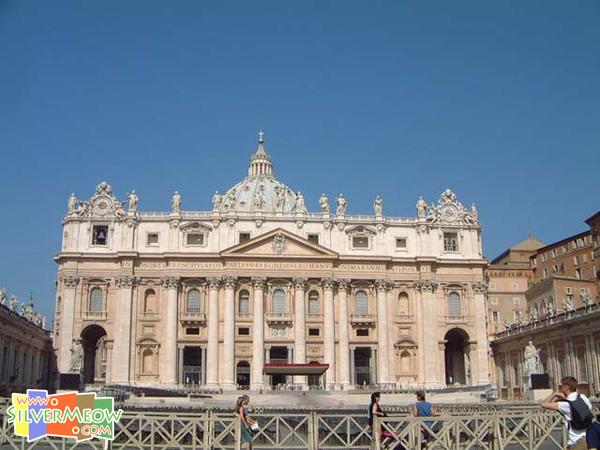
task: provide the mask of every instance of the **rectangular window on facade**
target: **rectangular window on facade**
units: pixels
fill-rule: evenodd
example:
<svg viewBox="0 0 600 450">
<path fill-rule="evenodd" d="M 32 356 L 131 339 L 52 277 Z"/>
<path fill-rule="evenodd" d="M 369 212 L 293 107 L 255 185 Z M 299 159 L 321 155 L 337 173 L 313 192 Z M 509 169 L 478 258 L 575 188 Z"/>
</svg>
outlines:
<svg viewBox="0 0 600 450">
<path fill-rule="evenodd" d="M 489 283 L 489 289 L 491 290 L 495 290 L 496 288 L 496 283 Z"/>
<path fill-rule="evenodd" d="M 406 249 L 407 247 L 407 238 L 396 238 L 396 248 L 401 249 Z"/>
<path fill-rule="evenodd" d="M 317 234 L 308 234 L 307 238 L 308 240 L 309 241 L 315 244 L 319 244 L 319 235 Z"/>
<path fill-rule="evenodd" d="M 514 299 L 513 297 L 513 305 L 515 306 L 519 306 L 520 302 L 521 299 L 519 297 L 515 297 Z"/>
<path fill-rule="evenodd" d="M 576 269 L 575 272 L 575 278 L 580 279 L 582 279 L 582 273 L 581 269 Z"/>
<path fill-rule="evenodd" d="M 146 237 L 146 245 L 149 246 L 157 246 L 159 242 L 159 234 L 157 233 L 148 233 Z"/>
<path fill-rule="evenodd" d="M 548 277 L 548 271 L 545 267 L 543 270 L 543 277 L 546 278 Z"/>
<path fill-rule="evenodd" d="M 582 262 L 585 263 L 587 262 L 587 256 L 588 255 L 584 254 L 580 256 L 582 256 Z"/>
<path fill-rule="evenodd" d="M 352 238 L 352 247 L 358 249 L 364 249 L 369 247 L 369 242 L 368 237 L 356 236 Z"/>
<path fill-rule="evenodd" d="M 242 327 L 238 328 L 238 335 L 243 336 L 249 336 L 250 334 L 250 329 L 247 327 Z"/>
<path fill-rule="evenodd" d="M 369 329 L 357 329 L 356 332 L 356 336 L 359 337 L 365 337 L 369 336 Z"/>
<path fill-rule="evenodd" d="M 554 273 L 558 273 L 559 271 L 558 267 L 557 265 L 553 265 L 553 271 Z"/>
<path fill-rule="evenodd" d="M 239 242 L 240 244 L 246 242 L 250 240 L 250 233 L 246 232 L 243 232 L 239 233 Z"/>
<path fill-rule="evenodd" d="M 107 245 L 108 241 L 108 225 L 94 225 L 92 231 L 92 245 L 103 246 Z"/>
<path fill-rule="evenodd" d="M 311 315 L 318 315 L 319 313 L 319 302 L 318 297 L 309 297 L 308 304 L 308 314 Z"/>
<path fill-rule="evenodd" d="M 492 319 L 494 323 L 498 323 L 500 320 L 499 315 L 499 311 L 495 310 L 493 311 L 492 312 Z"/>
<path fill-rule="evenodd" d="M 518 289 L 518 283 L 512 283 L 511 287 L 513 291 L 519 290 Z"/>
<path fill-rule="evenodd" d="M 553 249 L 552 252 L 552 257 L 555 258 L 556 258 L 557 255 L 556 250 L 557 249 Z"/>
<path fill-rule="evenodd" d="M 246 315 L 250 314 L 249 313 L 249 298 L 247 297 L 241 297 L 239 300 L 239 314 Z"/>
<path fill-rule="evenodd" d="M 498 298 L 496 297 L 491 297 L 490 300 L 491 304 L 494 305 L 498 305 Z"/>
<path fill-rule="evenodd" d="M 447 232 L 443 234 L 444 244 L 444 251 L 449 252 L 458 252 L 458 237 L 457 233 L 453 233 Z"/>
<path fill-rule="evenodd" d="M 318 328 L 309 328 L 308 333 L 309 336 L 311 336 L 315 337 L 320 335 L 320 329 Z"/>
<path fill-rule="evenodd" d="M 199 335 L 200 333 L 200 329 L 198 328 L 186 328 L 185 331 L 186 335 Z"/>
<path fill-rule="evenodd" d="M 188 233 L 187 236 L 187 245 L 195 246 L 199 246 L 204 245 L 204 234 L 202 233 Z"/>
<path fill-rule="evenodd" d="M 563 245 L 562 248 L 562 253 L 565 254 L 566 254 L 568 250 L 568 246 L 567 245 Z"/>
</svg>

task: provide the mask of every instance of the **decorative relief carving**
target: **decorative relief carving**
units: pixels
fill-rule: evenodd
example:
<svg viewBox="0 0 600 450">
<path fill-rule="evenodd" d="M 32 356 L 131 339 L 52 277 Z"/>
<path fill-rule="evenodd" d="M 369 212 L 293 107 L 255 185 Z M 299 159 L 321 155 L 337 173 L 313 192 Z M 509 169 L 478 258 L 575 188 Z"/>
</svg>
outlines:
<svg viewBox="0 0 600 450">
<path fill-rule="evenodd" d="M 236 348 L 236 354 L 249 355 L 251 352 L 251 347 L 248 345 L 243 344 L 241 345 L 237 345 Z"/>
<path fill-rule="evenodd" d="M 308 346 L 307 347 L 307 353 L 311 355 L 318 355 L 322 354 L 322 351 L 321 346 L 315 345 L 310 345 Z"/>
<path fill-rule="evenodd" d="M 324 278 L 322 281 L 322 285 L 325 290 L 331 290 L 335 289 L 337 283 L 335 279 L 331 278 Z"/>
<path fill-rule="evenodd" d="M 279 327 L 271 327 L 270 329 L 270 333 L 272 337 L 286 337 L 288 333 L 287 332 L 287 328 Z"/>
<path fill-rule="evenodd" d="M 375 280 L 375 284 L 377 292 L 378 291 L 386 291 L 390 290 L 391 286 L 389 280 L 381 279 L 377 279 L 379 280 Z"/>
<path fill-rule="evenodd" d="M 79 281 L 79 278 L 74 276 L 66 276 L 62 278 L 63 284 L 64 282 L 65 287 L 72 288 L 76 287 Z"/>
<path fill-rule="evenodd" d="M 487 286 L 485 282 L 480 281 L 472 283 L 472 288 L 475 293 L 485 293 L 487 289 Z"/>
<path fill-rule="evenodd" d="M 279 233 L 275 235 L 273 239 L 272 246 L 274 252 L 279 255 L 283 254 L 286 251 L 287 247 L 287 242 L 286 237 L 283 233 Z"/>
<path fill-rule="evenodd" d="M 468 210 L 458 201 L 455 193 L 451 189 L 446 189 L 441 195 L 437 205 L 433 204 L 427 208 L 427 213 L 426 220 L 430 223 L 437 223 L 467 225 L 479 225 L 478 211 L 474 203 Z M 423 211 L 418 208 L 419 217 L 423 217 Z"/>
<path fill-rule="evenodd" d="M 337 282 L 338 290 L 343 290 L 347 292 L 347 291 L 351 284 L 351 280 L 349 279 L 337 279 Z"/>
<path fill-rule="evenodd" d="M 161 279 L 161 284 L 167 289 L 178 289 L 181 284 L 180 278 L 176 277 L 168 277 Z"/>
</svg>

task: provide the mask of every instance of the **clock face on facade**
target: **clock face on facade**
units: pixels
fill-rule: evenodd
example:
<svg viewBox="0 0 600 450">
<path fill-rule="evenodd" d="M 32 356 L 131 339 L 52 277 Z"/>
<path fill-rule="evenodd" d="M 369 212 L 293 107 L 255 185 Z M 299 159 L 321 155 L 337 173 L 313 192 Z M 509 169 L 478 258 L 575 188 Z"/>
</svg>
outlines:
<svg viewBox="0 0 600 450">
<path fill-rule="evenodd" d="M 440 209 L 440 214 L 443 220 L 445 221 L 452 222 L 457 220 L 458 218 L 458 209 L 453 205 L 445 205 Z"/>
<path fill-rule="evenodd" d="M 103 196 L 98 198 L 97 198 L 95 202 L 94 203 L 94 212 L 99 215 L 105 215 L 111 212 L 111 202 L 109 198 Z"/>
</svg>

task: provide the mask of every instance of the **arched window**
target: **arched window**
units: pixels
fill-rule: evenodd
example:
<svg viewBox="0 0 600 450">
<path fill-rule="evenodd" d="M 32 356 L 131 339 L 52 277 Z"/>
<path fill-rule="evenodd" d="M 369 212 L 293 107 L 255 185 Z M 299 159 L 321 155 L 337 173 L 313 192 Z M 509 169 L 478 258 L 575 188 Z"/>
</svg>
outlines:
<svg viewBox="0 0 600 450">
<path fill-rule="evenodd" d="M 368 299 L 367 295 L 365 291 L 360 290 L 356 292 L 355 297 L 355 313 L 358 315 L 368 315 Z"/>
<path fill-rule="evenodd" d="M 318 292 L 314 291 L 309 292 L 308 307 L 308 314 L 311 315 L 318 315 L 319 313 L 319 296 Z"/>
<path fill-rule="evenodd" d="M 448 297 L 448 315 L 451 317 L 456 317 L 461 316 L 461 303 L 459 294 L 455 292 L 451 292 Z"/>
<path fill-rule="evenodd" d="M 145 313 L 156 312 L 156 294 L 154 290 L 155 289 L 149 289 L 145 291 L 144 304 L 144 309 L 143 309 Z"/>
<path fill-rule="evenodd" d="M 408 315 L 410 314 L 409 307 L 409 297 L 407 293 L 405 292 L 401 292 L 398 297 L 399 314 L 402 315 Z"/>
<path fill-rule="evenodd" d="M 201 312 L 201 295 L 199 289 L 193 289 L 188 292 L 187 297 L 187 313 L 197 313 Z"/>
<path fill-rule="evenodd" d="M 90 294 L 89 309 L 90 312 L 102 312 L 103 308 L 103 293 L 101 288 L 96 287 L 91 290 Z"/>
<path fill-rule="evenodd" d="M 242 290 L 239 294 L 238 310 L 239 314 L 249 314 L 249 292 L 246 290 Z"/>
<path fill-rule="evenodd" d="M 283 313 L 287 312 L 286 303 L 285 293 L 283 289 L 275 289 L 273 292 L 271 310 L 272 313 Z"/>
</svg>

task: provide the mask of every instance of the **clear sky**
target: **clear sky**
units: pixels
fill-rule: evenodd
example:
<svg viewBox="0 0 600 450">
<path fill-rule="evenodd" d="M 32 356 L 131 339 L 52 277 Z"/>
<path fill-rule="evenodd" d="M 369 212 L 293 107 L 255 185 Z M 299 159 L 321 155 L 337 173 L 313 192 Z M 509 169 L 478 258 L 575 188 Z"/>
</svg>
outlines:
<svg viewBox="0 0 600 450">
<path fill-rule="evenodd" d="M 225 190 L 245 176 L 249 157 L 256 148 L 256 130 L 263 128 L 278 178 L 304 193 L 310 210 L 316 210 L 320 192 L 346 194 L 349 213 L 371 213 L 374 195 L 382 194 L 386 215 L 414 215 L 418 195 L 435 202 L 444 188 L 451 187 L 466 206 L 476 201 L 483 224 L 485 254 L 490 259 L 531 232 L 547 243 L 587 229 L 584 220 L 600 209 L 600 3 L 596 1 L 282 1 L 14 1 L 0 0 L 0 147 L 2 166 L 0 177 L 0 285 L 24 300 L 31 292 L 45 314 L 53 310 L 56 267 L 52 256 L 59 251 L 62 220 L 70 192 L 87 199 L 99 181 L 107 180 L 121 199 L 133 188 L 139 193 L 141 210 L 167 210 L 174 189 L 182 193 L 184 209 L 207 210 L 214 190 Z"/>
</svg>

